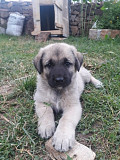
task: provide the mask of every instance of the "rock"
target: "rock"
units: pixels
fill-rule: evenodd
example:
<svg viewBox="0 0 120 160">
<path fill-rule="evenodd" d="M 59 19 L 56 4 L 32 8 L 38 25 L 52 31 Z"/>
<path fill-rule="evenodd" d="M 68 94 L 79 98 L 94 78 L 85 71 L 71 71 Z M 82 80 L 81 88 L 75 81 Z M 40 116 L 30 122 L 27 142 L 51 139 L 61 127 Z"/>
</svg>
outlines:
<svg viewBox="0 0 120 160">
<path fill-rule="evenodd" d="M 0 9 L 0 17 L 3 18 L 8 18 L 9 17 L 9 13 L 8 10 L 4 9 Z"/>
<path fill-rule="evenodd" d="M 70 21 L 71 20 L 73 23 L 75 21 L 76 15 L 71 15 Z"/>
<path fill-rule="evenodd" d="M 76 22 L 80 22 L 80 18 L 77 16 L 74 21 Z"/>
<path fill-rule="evenodd" d="M 73 26 L 77 26 L 78 24 L 78 22 L 70 22 L 71 28 Z"/>
<path fill-rule="evenodd" d="M 7 2 L 4 2 L 0 3 L 0 8 L 5 9 L 7 8 Z"/>
<path fill-rule="evenodd" d="M 79 13 L 79 12 L 75 10 L 75 11 L 72 12 L 73 15 L 78 15 Z"/>
<path fill-rule="evenodd" d="M 54 159 L 59 160 L 66 160 L 67 158 L 68 157 L 69 157 L 73 160 L 94 160 L 96 155 L 95 154 L 92 150 L 84 145 L 81 144 L 76 141 L 75 144 L 72 149 L 67 152 L 59 152 L 54 149 L 52 145 L 52 138 L 48 140 L 45 144 L 46 150 L 51 154 Z"/>
<path fill-rule="evenodd" d="M 76 26 L 71 26 L 71 31 L 73 36 L 77 35 L 78 33 L 78 27 Z"/>
<path fill-rule="evenodd" d="M 6 33 L 6 29 L 2 27 L 0 27 L 0 34 L 5 34 Z"/>
<path fill-rule="evenodd" d="M 7 26 L 7 20 L 2 18 L 0 18 L 0 26 L 4 28 L 8 27 Z"/>
<path fill-rule="evenodd" d="M 12 12 L 16 12 L 23 13 L 23 8 L 17 5 L 14 5 L 12 6 L 10 11 Z"/>
</svg>

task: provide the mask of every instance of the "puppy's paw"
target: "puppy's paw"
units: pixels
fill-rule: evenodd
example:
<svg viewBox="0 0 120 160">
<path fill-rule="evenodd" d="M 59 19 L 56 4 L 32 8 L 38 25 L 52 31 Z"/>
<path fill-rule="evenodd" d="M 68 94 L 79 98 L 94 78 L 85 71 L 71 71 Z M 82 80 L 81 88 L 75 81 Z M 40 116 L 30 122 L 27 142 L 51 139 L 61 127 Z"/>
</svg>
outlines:
<svg viewBox="0 0 120 160">
<path fill-rule="evenodd" d="M 54 134 L 55 130 L 55 123 L 53 122 L 51 123 L 44 123 L 38 124 L 38 134 L 43 138 L 48 138 L 52 136 Z"/>
<path fill-rule="evenodd" d="M 96 88 L 103 88 L 103 83 L 101 81 L 97 80 L 96 80 L 94 84 Z"/>
<path fill-rule="evenodd" d="M 97 79 L 92 76 L 91 75 L 91 79 L 90 80 L 93 85 L 97 88 L 102 88 L 103 87 L 103 83 Z"/>
<path fill-rule="evenodd" d="M 59 132 L 55 132 L 54 136 L 53 137 L 52 144 L 55 149 L 60 152 L 65 152 L 72 148 L 75 142 L 75 133 L 73 132 L 68 132 L 70 133 L 66 132 L 66 133 L 63 131 Z"/>
</svg>

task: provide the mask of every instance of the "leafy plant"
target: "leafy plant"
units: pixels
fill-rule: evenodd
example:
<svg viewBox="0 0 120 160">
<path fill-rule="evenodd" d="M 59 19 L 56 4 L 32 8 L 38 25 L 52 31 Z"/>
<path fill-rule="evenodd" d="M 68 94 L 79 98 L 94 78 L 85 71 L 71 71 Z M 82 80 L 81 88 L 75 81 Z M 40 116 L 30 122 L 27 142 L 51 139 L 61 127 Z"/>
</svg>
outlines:
<svg viewBox="0 0 120 160">
<path fill-rule="evenodd" d="M 104 29 L 118 29 L 119 31 L 120 27 L 120 1 L 117 2 L 116 0 L 110 0 L 112 1 L 104 2 L 102 9 L 101 7 L 101 9 L 103 12 L 102 16 L 97 16 L 96 18 L 97 24 L 97 28 Z"/>
</svg>

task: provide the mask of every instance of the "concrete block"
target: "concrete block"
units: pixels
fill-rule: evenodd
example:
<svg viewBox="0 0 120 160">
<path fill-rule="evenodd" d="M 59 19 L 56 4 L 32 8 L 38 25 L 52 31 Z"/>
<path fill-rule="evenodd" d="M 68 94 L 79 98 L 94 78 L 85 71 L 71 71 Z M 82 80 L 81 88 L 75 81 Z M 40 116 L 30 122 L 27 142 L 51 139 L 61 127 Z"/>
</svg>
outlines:
<svg viewBox="0 0 120 160">
<path fill-rule="evenodd" d="M 116 38 L 114 37 L 119 36 L 120 38 L 120 30 L 105 29 L 90 29 L 89 32 L 89 38 L 92 39 L 105 39 L 105 37 L 106 35 L 111 38 Z"/>
<path fill-rule="evenodd" d="M 108 35 L 108 37 L 111 37 L 111 29 L 101 29 L 100 39 L 101 37 L 101 39 L 105 39 L 105 36 Z"/>
<path fill-rule="evenodd" d="M 100 35 L 98 35 L 98 30 L 96 29 L 90 29 L 89 32 L 89 38 L 92 39 L 99 39 L 100 37 Z"/>
<path fill-rule="evenodd" d="M 116 38 L 114 37 L 119 36 L 120 38 L 120 30 L 111 30 L 111 38 Z"/>
</svg>

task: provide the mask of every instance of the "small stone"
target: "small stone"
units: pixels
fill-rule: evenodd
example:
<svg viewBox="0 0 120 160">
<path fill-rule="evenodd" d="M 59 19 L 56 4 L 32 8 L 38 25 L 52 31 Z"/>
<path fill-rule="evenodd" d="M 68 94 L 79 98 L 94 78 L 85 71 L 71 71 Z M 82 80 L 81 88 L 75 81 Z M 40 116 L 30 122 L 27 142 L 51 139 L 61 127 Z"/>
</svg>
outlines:
<svg viewBox="0 0 120 160">
<path fill-rule="evenodd" d="M 76 141 L 75 144 L 72 149 L 71 149 L 67 152 L 60 152 L 56 151 L 52 145 L 52 138 L 48 140 L 45 144 L 46 150 L 51 154 L 54 159 L 59 160 L 67 159 L 68 155 L 72 160 L 94 160 L 96 155 L 95 154 L 92 150 L 84 145 L 79 143 Z"/>
<path fill-rule="evenodd" d="M 79 13 L 79 12 L 75 10 L 75 11 L 72 12 L 73 15 L 78 15 Z"/>
<path fill-rule="evenodd" d="M 7 28 L 7 20 L 2 18 L 0 18 L 0 26 L 4 28 Z"/>
<path fill-rule="evenodd" d="M 73 36 L 77 35 L 78 33 L 78 27 L 76 26 L 71 26 L 71 31 Z"/>
<path fill-rule="evenodd" d="M 76 15 L 71 15 L 70 21 L 71 20 L 73 23 L 75 21 Z"/>
<path fill-rule="evenodd" d="M 79 23 L 80 22 L 80 18 L 77 16 L 74 21 Z"/>
</svg>

